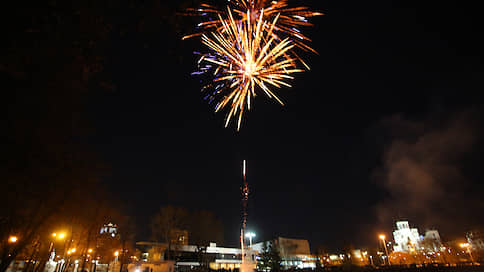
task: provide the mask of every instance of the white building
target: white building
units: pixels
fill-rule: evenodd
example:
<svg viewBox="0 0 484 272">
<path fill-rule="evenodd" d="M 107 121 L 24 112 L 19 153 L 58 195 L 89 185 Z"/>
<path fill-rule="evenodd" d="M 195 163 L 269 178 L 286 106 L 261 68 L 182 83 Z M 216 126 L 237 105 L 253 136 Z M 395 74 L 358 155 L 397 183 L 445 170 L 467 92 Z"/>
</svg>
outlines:
<svg viewBox="0 0 484 272">
<path fill-rule="evenodd" d="M 104 224 L 102 228 L 100 230 L 100 234 L 106 233 L 107 234 L 112 235 L 110 236 L 115 237 L 117 233 L 117 225 L 112 223 L 107 223 L 109 224 Z"/>
<path fill-rule="evenodd" d="M 254 244 L 251 248 L 260 254 L 263 250 L 264 244 L 271 243 L 277 247 L 280 254 L 282 260 L 281 265 L 283 269 L 292 269 L 290 268 L 304 269 L 308 268 L 315 269 L 316 265 L 317 257 L 310 255 L 310 249 L 308 240 L 278 237 L 274 240 L 270 241 L 262 242 Z"/>
<path fill-rule="evenodd" d="M 166 266 L 167 262 L 163 257 L 168 247 L 167 243 L 143 242 L 137 242 L 136 245 L 141 252 L 141 261 L 135 264 L 129 272 L 173 272 L 168 267 L 174 267 L 176 271 L 186 271 L 200 266 L 200 259 L 203 254 L 203 260 L 207 262 L 211 270 L 229 270 L 240 269 L 242 262 L 242 250 L 239 248 L 232 248 L 220 247 L 215 243 L 210 243 L 205 247 L 201 247 L 193 245 L 170 245 L 172 257 L 175 256 L 176 261 Z M 246 261 L 252 270 L 256 268 L 256 251 L 247 248 L 244 252 Z M 158 267 L 157 269 L 153 268 L 153 265 Z M 158 268 L 163 270 L 157 270 Z"/>
<path fill-rule="evenodd" d="M 471 250 L 480 251 L 484 251 L 484 231 L 475 230 L 473 231 L 467 232 L 466 235 L 467 240 L 471 247 Z"/>
<path fill-rule="evenodd" d="M 434 252 L 441 251 L 442 245 L 443 247 L 440 236 L 438 230 L 433 229 L 435 230 L 426 230 L 422 240 L 421 239 L 420 249 L 429 252 Z"/>
<path fill-rule="evenodd" d="M 398 252 L 408 252 L 415 251 L 417 246 L 419 242 L 419 234 L 417 228 L 410 228 L 408 221 L 397 221 L 396 223 L 397 229 L 393 233 L 395 243 L 393 247 L 393 251 Z"/>
</svg>

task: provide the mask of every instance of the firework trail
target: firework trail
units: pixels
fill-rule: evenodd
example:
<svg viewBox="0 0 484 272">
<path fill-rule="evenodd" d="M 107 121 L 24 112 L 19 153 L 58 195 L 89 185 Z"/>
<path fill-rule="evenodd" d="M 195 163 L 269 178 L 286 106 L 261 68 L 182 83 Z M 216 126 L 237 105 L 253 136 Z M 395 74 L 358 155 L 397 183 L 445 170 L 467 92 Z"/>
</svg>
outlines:
<svg viewBox="0 0 484 272">
<path fill-rule="evenodd" d="M 246 177 L 246 160 L 243 160 L 243 184 L 241 188 L 242 198 L 242 223 L 240 239 L 241 241 L 242 261 L 243 265 L 245 262 L 245 255 L 244 251 L 245 249 L 244 243 L 245 231 L 247 224 L 248 210 L 248 206 L 249 190 L 248 183 Z"/>
</svg>

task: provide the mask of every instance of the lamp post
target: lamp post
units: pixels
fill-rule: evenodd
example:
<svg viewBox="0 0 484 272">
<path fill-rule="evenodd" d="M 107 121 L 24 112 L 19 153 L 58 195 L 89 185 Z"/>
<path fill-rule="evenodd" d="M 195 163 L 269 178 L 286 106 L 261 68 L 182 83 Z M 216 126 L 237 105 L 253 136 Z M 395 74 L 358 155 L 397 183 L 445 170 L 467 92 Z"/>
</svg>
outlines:
<svg viewBox="0 0 484 272">
<path fill-rule="evenodd" d="M 387 264 L 390 265 L 391 265 L 388 253 L 388 250 L 386 244 L 386 240 L 385 242 L 386 236 L 384 234 L 380 234 L 382 235 L 379 235 L 380 241 L 381 239 L 384 246 L 385 251 L 387 260 Z"/>
<path fill-rule="evenodd" d="M 59 240 L 63 240 L 65 238 L 65 234 L 64 232 L 58 233 L 55 232 L 50 235 L 54 238 L 51 241 L 49 248 L 49 258 L 53 258 L 51 256 L 53 251 L 55 251 L 54 249 L 54 245 L 55 239 Z M 55 259 L 54 257 L 53 259 Z"/>
<path fill-rule="evenodd" d="M 116 265 L 118 260 L 119 252 L 120 251 L 115 251 L 114 254 L 115 257 L 113 267 L 113 272 L 116 271 Z"/>
<path fill-rule="evenodd" d="M 249 238 L 249 247 L 252 247 L 252 238 L 256 236 L 257 235 L 253 232 L 247 232 L 245 235 L 245 237 Z"/>
</svg>

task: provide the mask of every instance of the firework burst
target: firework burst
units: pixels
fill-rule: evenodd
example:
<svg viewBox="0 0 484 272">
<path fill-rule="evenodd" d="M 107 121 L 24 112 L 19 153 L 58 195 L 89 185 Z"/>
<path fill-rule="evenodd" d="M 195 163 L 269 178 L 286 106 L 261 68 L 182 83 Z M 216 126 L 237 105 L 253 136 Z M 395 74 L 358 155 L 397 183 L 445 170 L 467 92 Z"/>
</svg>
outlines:
<svg viewBox="0 0 484 272">
<path fill-rule="evenodd" d="M 202 55 L 199 62 L 203 66 L 199 69 L 205 73 L 213 71 L 215 90 L 210 96 L 212 100 L 217 95 L 223 95 L 215 110 L 217 112 L 226 107 L 230 107 L 226 120 L 225 126 L 227 127 L 232 117 L 238 115 L 237 128 L 239 131 L 244 110 L 250 110 L 252 101 L 256 95 L 256 87 L 262 90 L 269 98 L 273 98 L 283 105 L 282 101 L 273 93 L 269 87 L 281 88 L 282 86 L 291 87 L 286 81 L 293 78 L 290 74 L 304 71 L 295 67 L 295 59 L 290 57 L 288 53 L 295 45 L 288 37 L 279 41 L 273 33 L 280 16 L 275 16 L 271 23 L 263 20 L 265 11 L 261 10 L 255 22 L 251 20 L 237 21 L 233 16 L 232 11 L 228 7 L 227 18 L 223 18 L 221 14 L 217 14 L 222 27 L 209 34 L 202 34 L 202 43 L 209 47 L 213 52 Z M 252 17 L 251 11 L 247 9 L 246 18 Z"/>
<path fill-rule="evenodd" d="M 237 0 L 233 1 L 227 1 L 233 11 L 236 20 L 249 21 L 254 25 L 262 13 L 265 21 L 273 21 L 275 17 L 278 17 L 278 22 L 271 33 L 276 40 L 282 40 L 286 37 L 292 39 L 295 45 L 302 50 L 317 53 L 313 48 L 307 44 L 312 40 L 301 32 L 300 28 L 314 25 L 307 20 L 316 16 L 323 15 L 323 13 L 311 11 L 308 7 L 290 7 L 287 0 L 276 1 L 264 0 Z M 199 31 L 193 34 L 183 37 L 183 39 L 202 35 L 205 31 L 218 31 L 223 30 L 223 20 L 220 19 L 219 15 L 224 13 L 224 10 L 219 8 L 215 5 L 207 3 L 202 3 L 199 8 L 195 8 L 187 9 L 187 14 L 204 18 L 206 19 L 196 27 Z M 302 60 L 293 52 L 297 59 Z M 302 63 L 309 69 L 304 62 Z"/>
</svg>

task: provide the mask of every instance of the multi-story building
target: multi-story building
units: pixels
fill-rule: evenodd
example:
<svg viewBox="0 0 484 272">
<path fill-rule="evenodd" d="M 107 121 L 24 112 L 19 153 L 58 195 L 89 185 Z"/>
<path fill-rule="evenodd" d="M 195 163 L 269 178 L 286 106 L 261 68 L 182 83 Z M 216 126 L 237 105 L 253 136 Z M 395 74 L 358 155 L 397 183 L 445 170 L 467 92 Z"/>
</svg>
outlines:
<svg viewBox="0 0 484 272">
<path fill-rule="evenodd" d="M 420 241 L 419 245 L 419 249 L 424 251 L 428 253 L 431 252 L 436 252 L 441 251 L 443 245 L 442 244 L 440 236 L 438 231 L 436 230 L 426 230 L 425 234 Z"/>
<path fill-rule="evenodd" d="M 110 222 L 111 223 L 105 224 L 103 226 L 100 230 L 100 234 L 107 234 L 113 236 L 111 237 L 115 237 L 117 233 L 117 229 L 118 229 L 117 225 Z"/>
<path fill-rule="evenodd" d="M 397 221 L 396 224 L 397 229 L 393 233 L 395 243 L 393 246 L 393 252 L 415 252 L 417 248 L 419 241 L 419 234 L 417 228 L 410 228 L 408 221 Z"/>
<path fill-rule="evenodd" d="M 484 262 L 484 230 L 474 230 L 466 233 L 466 236 L 469 248 L 468 249 L 468 253 L 473 254 L 473 259 L 476 261 L 480 262 Z"/>
<path fill-rule="evenodd" d="M 484 251 L 484 232 L 479 231 L 477 230 L 473 230 L 475 231 L 470 231 L 466 233 L 466 237 L 469 244 L 472 250 L 477 251 Z"/>
</svg>

